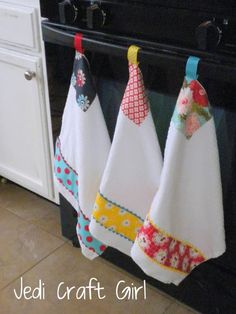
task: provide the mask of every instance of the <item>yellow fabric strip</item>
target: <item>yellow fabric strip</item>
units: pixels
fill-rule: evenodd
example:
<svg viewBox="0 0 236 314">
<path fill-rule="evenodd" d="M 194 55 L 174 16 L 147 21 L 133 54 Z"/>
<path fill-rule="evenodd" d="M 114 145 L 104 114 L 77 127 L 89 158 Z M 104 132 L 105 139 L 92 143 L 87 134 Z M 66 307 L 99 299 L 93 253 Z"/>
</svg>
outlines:
<svg viewBox="0 0 236 314">
<path fill-rule="evenodd" d="M 136 65 L 140 64 L 139 63 L 137 59 L 139 49 L 141 49 L 138 46 L 132 45 L 128 48 L 128 51 L 127 56 L 129 63 Z"/>
<path fill-rule="evenodd" d="M 94 208 L 92 216 L 99 224 L 108 229 L 112 232 L 117 234 L 133 242 L 135 240 L 138 230 L 142 227 L 143 221 L 135 215 L 130 212 L 124 208 L 123 208 L 116 204 L 108 200 L 99 193 L 98 192 L 96 199 Z"/>
</svg>

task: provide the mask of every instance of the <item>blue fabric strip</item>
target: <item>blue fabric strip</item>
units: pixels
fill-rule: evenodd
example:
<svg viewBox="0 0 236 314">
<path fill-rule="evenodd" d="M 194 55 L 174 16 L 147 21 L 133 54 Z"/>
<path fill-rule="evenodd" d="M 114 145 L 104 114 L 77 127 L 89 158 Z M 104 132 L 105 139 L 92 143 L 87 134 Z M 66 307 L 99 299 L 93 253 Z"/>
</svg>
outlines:
<svg viewBox="0 0 236 314">
<path fill-rule="evenodd" d="M 77 202 L 79 202 L 79 197 L 78 192 L 79 190 L 78 175 L 70 166 L 66 161 L 63 156 L 60 149 L 60 142 L 58 138 L 56 145 L 54 164 L 55 168 L 54 172 L 57 179 L 59 183 L 63 185 L 68 192 L 74 197 Z M 102 254 L 106 247 L 99 241 L 94 238 L 89 231 L 89 225 L 90 221 L 83 213 L 79 207 L 78 213 L 77 224 L 76 229 L 79 240 L 88 248 L 99 255 Z"/>
<path fill-rule="evenodd" d="M 200 59 L 200 58 L 192 56 L 190 56 L 187 61 L 186 66 L 186 77 L 187 82 L 190 82 L 192 80 L 197 80 L 198 78 L 197 69 L 198 71 L 198 66 Z"/>
</svg>

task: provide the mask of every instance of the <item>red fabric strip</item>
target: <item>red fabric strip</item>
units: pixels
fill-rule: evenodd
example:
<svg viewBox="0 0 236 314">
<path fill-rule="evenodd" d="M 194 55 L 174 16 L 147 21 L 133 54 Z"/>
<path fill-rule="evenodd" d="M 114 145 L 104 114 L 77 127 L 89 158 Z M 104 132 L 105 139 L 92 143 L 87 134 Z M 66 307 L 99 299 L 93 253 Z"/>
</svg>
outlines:
<svg viewBox="0 0 236 314">
<path fill-rule="evenodd" d="M 84 50 L 82 46 L 82 42 L 83 34 L 81 33 L 76 33 L 74 37 L 74 48 L 79 52 L 83 54 L 84 52 Z"/>
</svg>

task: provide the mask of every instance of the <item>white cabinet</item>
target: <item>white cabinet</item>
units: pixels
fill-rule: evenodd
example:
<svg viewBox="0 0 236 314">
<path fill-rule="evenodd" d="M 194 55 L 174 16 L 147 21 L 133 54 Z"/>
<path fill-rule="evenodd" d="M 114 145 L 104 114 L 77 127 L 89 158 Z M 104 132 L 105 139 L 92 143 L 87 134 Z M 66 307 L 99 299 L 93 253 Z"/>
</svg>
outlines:
<svg viewBox="0 0 236 314">
<path fill-rule="evenodd" d="M 38 30 L 38 23 L 37 12 L 36 8 L 32 7 L 19 6 L 11 4 L 0 3 L 0 42 L 3 45 L 21 46 L 19 47 L 29 50 L 37 50 L 38 48 L 37 34 Z"/>
<path fill-rule="evenodd" d="M 47 77 L 46 72 L 44 50 L 40 28 L 40 9 L 38 0 L 25 1 L 17 0 L 11 0 L 7 1 L 0 1 L 0 175 L 28 189 L 53 201 L 58 201 L 58 195 L 55 190 L 53 180 L 53 145 L 49 104 L 47 86 Z"/>
<path fill-rule="evenodd" d="M 29 189 L 47 197 L 52 193 L 52 187 L 50 183 L 50 175 L 51 177 L 50 165 L 49 144 L 47 138 L 47 125 L 45 124 L 46 118 L 43 102 L 40 83 L 41 79 L 40 59 L 37 57 L 30 56 L 9 51 L 4 49 L 0 49 L 0 141 L 0 174 L 12 180 Z M 28 75 L 32 74 L 32 79 L 28 80 L 24 77 Z"/>
</svg>

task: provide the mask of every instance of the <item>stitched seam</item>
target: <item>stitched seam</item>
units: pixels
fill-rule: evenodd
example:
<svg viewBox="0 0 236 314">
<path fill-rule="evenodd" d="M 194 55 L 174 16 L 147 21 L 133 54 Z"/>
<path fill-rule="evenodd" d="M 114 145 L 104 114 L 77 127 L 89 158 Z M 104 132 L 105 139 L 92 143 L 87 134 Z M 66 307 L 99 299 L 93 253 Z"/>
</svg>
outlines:
<svg viewBox="0 0 236 314">
<path fill-rule="evenodd" d="M 58 148 L 61 156 L 66 165 L 78 176 L 78 174 L 68 163 L 64 157 L 61 151 L 61 144 L 59 136 L 57 140 L 59 143 Z"/>
<path fill-rule="evenodd" d="M 78 211 L 80 211 L 80 212 L 86 220 L 90 221 L 88 217 L 86 216 L 82 210 L 79 205 L 79 201 L 76 199 L 74 195 L 70 193 L 70 190 L 63 184 L 63 180 L 62 183 L 59 178 L 56 177 L 56 178 L 58 181 L 70 194 L 78 203 Z"/>
<path fill-rule="evenodd" d="M 103 225 L 98 221 L 97 221 L 95 217 L 93 217 L 93 220 L 102 227 L 115 234 L 133 243 L 135 242 L 131 240 L 125 236 L 119 233 L 114 231 L 115 230 L 112 230 L 107 227 Z"/>
<path fill-rule="evenodd" d="M 99 193 L 105 200 L 114 205 L 117 207 L 118 207 L 128 212 L 134 216 L 135 216 L 141 220 L 143 223 L 144 221 L 144 219 L 143 219 L 139 216 L 126 208 L 112 201 L 107 198 L 99 191 Z"/>
<path fill-rule="evenodd" d="M 82 239 L 82 237 L 80 233 L 76 232 L 77 234 L 77 235 L 79 242 L 81 241 L 86 248 L 90 250 L 90 251 L 94 253 L 94 251 L 99 255 L 100 255 L 104 252 L 102 251 L 100 251 L 99 249 L 99 251 L 95 248 L 91 249 L 93 248 L 87 246 L 87 244 L 85 244 L 85 243 Z M 79 237 L 80 235 L 81 239 Z"/>
</svg>

